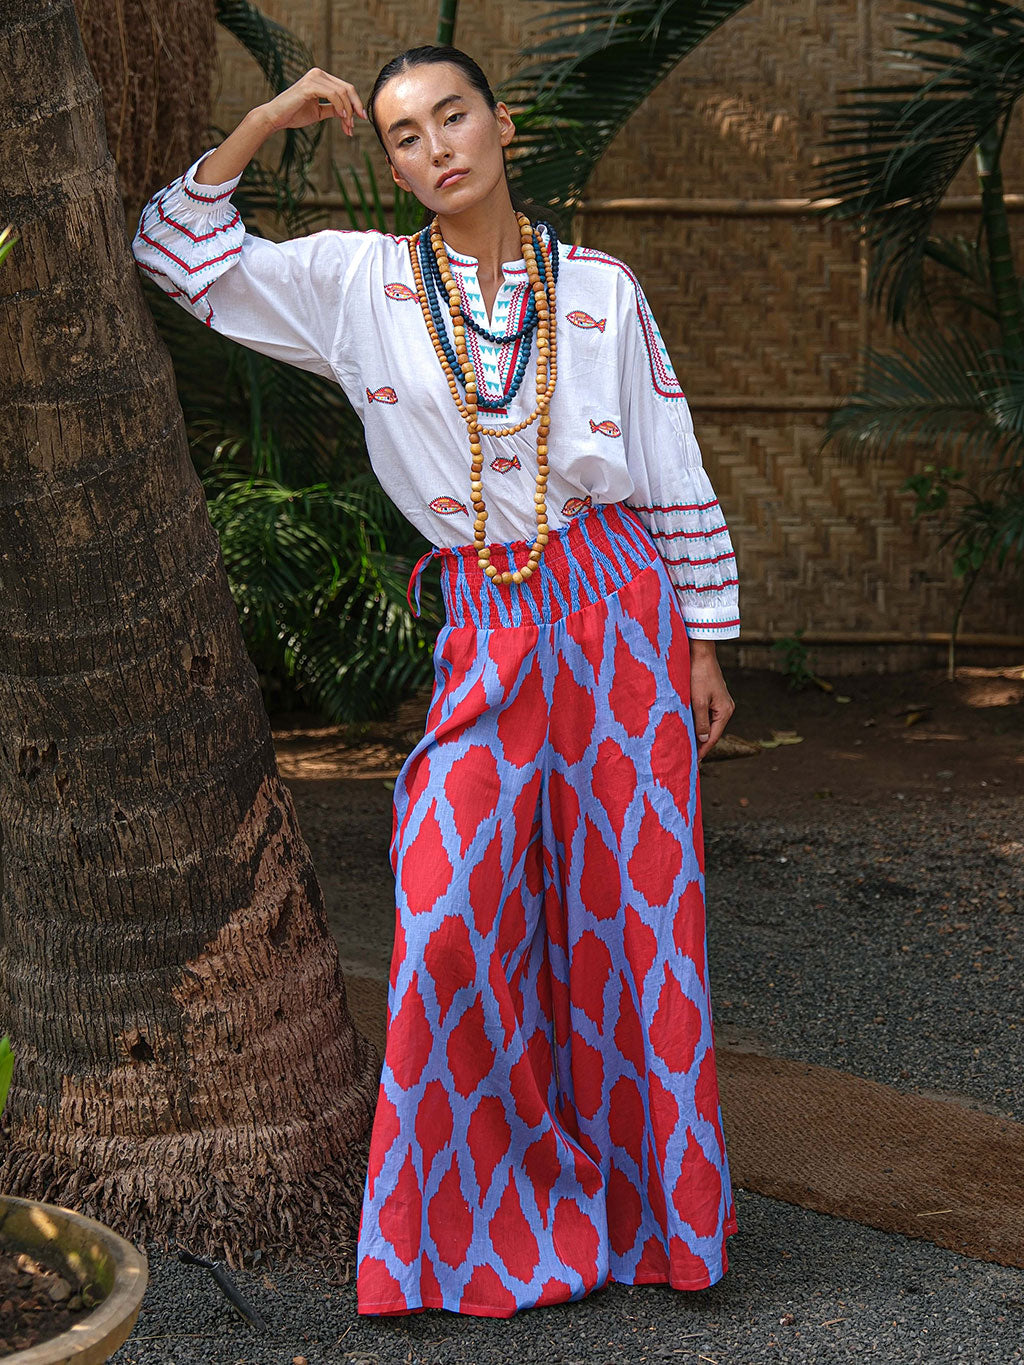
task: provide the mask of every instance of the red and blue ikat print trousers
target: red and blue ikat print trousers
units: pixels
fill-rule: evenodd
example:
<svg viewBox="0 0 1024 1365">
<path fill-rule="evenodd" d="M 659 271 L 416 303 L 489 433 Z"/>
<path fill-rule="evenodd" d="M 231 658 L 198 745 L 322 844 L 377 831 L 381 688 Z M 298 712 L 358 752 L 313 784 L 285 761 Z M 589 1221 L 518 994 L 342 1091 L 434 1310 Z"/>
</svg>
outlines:
<svg viewBox="0 0 1024 1365">
<path fill-rule="evenodd" d="M 391 859 L 396 879 L 397 925 L 389 991 L 387 1040 L 361 1217 L 357 1272 L 358 1312 L 389 1315 L 432 1307 L 498 1318 L 532 1306 L 578 1299 L 609 1280 L 697 1290 L 715 1283 L 727 1268 L 726 1237 L 737 1229 L 716 1078 L 706 949 L 701 808 L 689 690 L 689 644 L 678 599 L 654 543 L 638 518 L 621 504 L 598 504 L 552 534 L 537 572 L 521 585 L 496 585 L 480 570 L 473 545 L 439 551 L 446 616 L 434 650 L 435 683 L 425 730 L 396 779 Z M 491 547 L 497 569 L 525 562 L 527 544 Z"/>
</svg>

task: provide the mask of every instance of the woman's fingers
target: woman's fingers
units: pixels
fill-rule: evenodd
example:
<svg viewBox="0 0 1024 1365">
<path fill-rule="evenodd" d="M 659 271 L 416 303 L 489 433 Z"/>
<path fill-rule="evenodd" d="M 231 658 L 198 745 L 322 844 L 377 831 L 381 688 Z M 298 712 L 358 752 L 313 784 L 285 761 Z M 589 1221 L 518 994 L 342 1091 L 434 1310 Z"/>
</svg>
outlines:
<svg viewBox="0 0 1024 1365">
<path fill-rule="evenodd" d="M 735 709 L 735 704 L 723 684 L 721 689 L 694 690 L 691 703 L 697 742 L 697 759 L 701 760 L 710 752 L 721 737 Z"/>
<path fill-rule="evenodd" d="M 699 743 L 707 740 L 710 732 L 709 709 L 709 701 L 705 696 L 693 698 L 692 704 L 695 732 Z"/>
<path fill-rule="evenodd" d="M 341 121 L 347 133 L 352 134 L 352 114 L 351 109 L 342 92 L 335 89 L 330 89 L 320 104 L 321 116 L 326 110 L 329 118 L 332 111 Z"/>
<path fill-rule="evenodd" d="M 357 113 L 366 118 L 365 110 L 354 87 L 348 82 L 342 80 L 319 68 L 312 68 L 290 87 L 274 98 L 266 108 L 272 109 L 278 128 L 299 128 L 336 115 L 351 136 L 354 130 L 354 118 Z"/>
<path fill-rule="evenodd" d="M 368 118 L 364 107 L 354 87 L 351 83 L 339 80 L 339 84 L 343 89 L 350 104 L 355 113 L 364 119 Z"/>
<path fill-rule="evenodd" d="M 353 135 L 354 119 L 356 113 L 365 118 L 365 111 L 354 87 L 350 83 L 322 72 L 328 83 L 329 96 L 332 105 L 338 113 L 349 135 Z"/>
</svg>

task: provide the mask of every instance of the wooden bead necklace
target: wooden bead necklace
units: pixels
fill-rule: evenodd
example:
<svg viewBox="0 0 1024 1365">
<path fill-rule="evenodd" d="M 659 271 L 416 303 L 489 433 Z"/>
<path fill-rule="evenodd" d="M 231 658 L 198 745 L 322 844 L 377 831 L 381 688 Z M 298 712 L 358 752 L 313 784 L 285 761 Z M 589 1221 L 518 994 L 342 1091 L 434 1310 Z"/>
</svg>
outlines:
<svg viewBox="0 0 1024 1365">
<path fill-rule="evenodd" d="M 458 282 L 454 277 L 436 215 L 428 226 L 408 240 L 416 291 L 431 341 L 446 376 L 450 392 L 468 429 L 471 458 L 471 501 L 475 512 L 474 538 L 479 564 L 493 581 L 521 583 L 535 571 L 549 538 L 546 504 L 550 418 L 549 408 L 557 377 L 555 283 L 550 251 L 524 213 L 517 212 L 524 258 L 536 308 L 537 334 L 536 406 L 528 418 L 510 427 L 496 429 L 479 426 L 476 377 L 468 351 Z M 537 467 L 534 502 L 538 533 L 523 567 L 500 571 L 490 563 L 490 548 L 486 542 L 487 511 L 483 498 L 482 479 L 483 455 L 480 435 L 499 437 L 514 435 L 537 420 Z M 418 256 L 421 233 L 427 232 L 449 300 L 457 356 L 464 383 L 465 403 L 460 396 L 455 373 L 450 364 L 432 316 Z M 536 249 L 541 250 L 546 279 L 541 281 Z"/>
</svg>

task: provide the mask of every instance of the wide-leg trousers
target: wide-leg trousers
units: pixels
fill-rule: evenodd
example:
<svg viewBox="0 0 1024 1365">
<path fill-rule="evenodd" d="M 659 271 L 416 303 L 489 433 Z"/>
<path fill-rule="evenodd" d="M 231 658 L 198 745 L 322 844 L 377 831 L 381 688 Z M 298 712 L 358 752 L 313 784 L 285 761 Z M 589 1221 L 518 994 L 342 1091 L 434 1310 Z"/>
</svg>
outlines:
<svg viewBox="0 0 1024 1365">
<path fill-rule="evenodd" d="M 438 550 L 446 617 L 434 649 L 435 682 L 425 730 L 396 779 L 390 854 L 397 892 L 396 940 L 390 978 L 386 1050 L 372 1135 L 358 1246 L 358 1312 L 403 1313 L 430 1307 L 499 1318 L 531 1306 L 577 1299 L 610 1280 L 700 1289 L 715 1283 L 727 1270 L 726 1237 L 737 1229 L 716 1078 L 706 946 L 701 808 L 689 690 L 689 646 L 681 609 L 663 561 L 640 519 L 622 504 L 597 504 L 551 535 L 538 571 L 522 585 L 496 585 L 480 570 L 473 545 Z M 524 563 L 527 544 L 491 547 L 496 568 Z"/>
</svg>

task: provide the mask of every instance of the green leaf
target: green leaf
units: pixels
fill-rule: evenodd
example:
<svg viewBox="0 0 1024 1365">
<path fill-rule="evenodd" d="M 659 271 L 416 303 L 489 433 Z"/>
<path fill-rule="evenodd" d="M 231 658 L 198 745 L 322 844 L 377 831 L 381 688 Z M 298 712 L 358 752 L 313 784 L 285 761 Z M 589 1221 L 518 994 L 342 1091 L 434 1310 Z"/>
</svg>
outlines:
<svg viewBox="0 0 1024 1365">
<path fill-rule="evenodd" d="M 848 457 L 886 458 L 896 450 L 919 449 L 968 465 L 1017 464 L 1024 456 L 1024 377 L 1008 367 L 1008 356 L 965 329 L 912 328 L 909 334 L 911 350 L 892 353 L 869 349 L 865 354 L 862 388 L 841 402 L 827 417 L 821 445 L 835 441 L 838 452 Z"/>
<path fill-rule="evenodd" d="M 12 1078 L 14 1062 L 14 1055 L 11 1048 L 9 1035 L 4 1034 L 0 1039 L 0 1116 L 4 1110 Z"/>
<path fill-rule="evenodd" d="M 259 8 L 248 0 L 215 0 L 217 21 L 241 43 L 258 64 L 275 95 L 293 84 L 316 64 L 308 46 L 284 26 L 266 17 Z M 287 130 L 284 135 L 284 145 L 280 163 L 277 169 L 279 175 L 296 174 L 304 183 L 322 135 L 324 124 L 318 123 L 305 128 Z"/>
<path fill-rule="evenodd" d="M 509 178 L 516 190 L 537 204 L 570 215 L 600 158 L 631 115 L 682 59 L 722 24 L 746 7 L 748 0 L 616 0 L 602 5 L 584 0 L 556 3 L 528 0 L 540 21 L 529 27 L 543 35 L 525 47 L 520 56 L 527 62 L 494 92 L 512 108 L 517 131 L 509 162 Z"/>
</svg>

